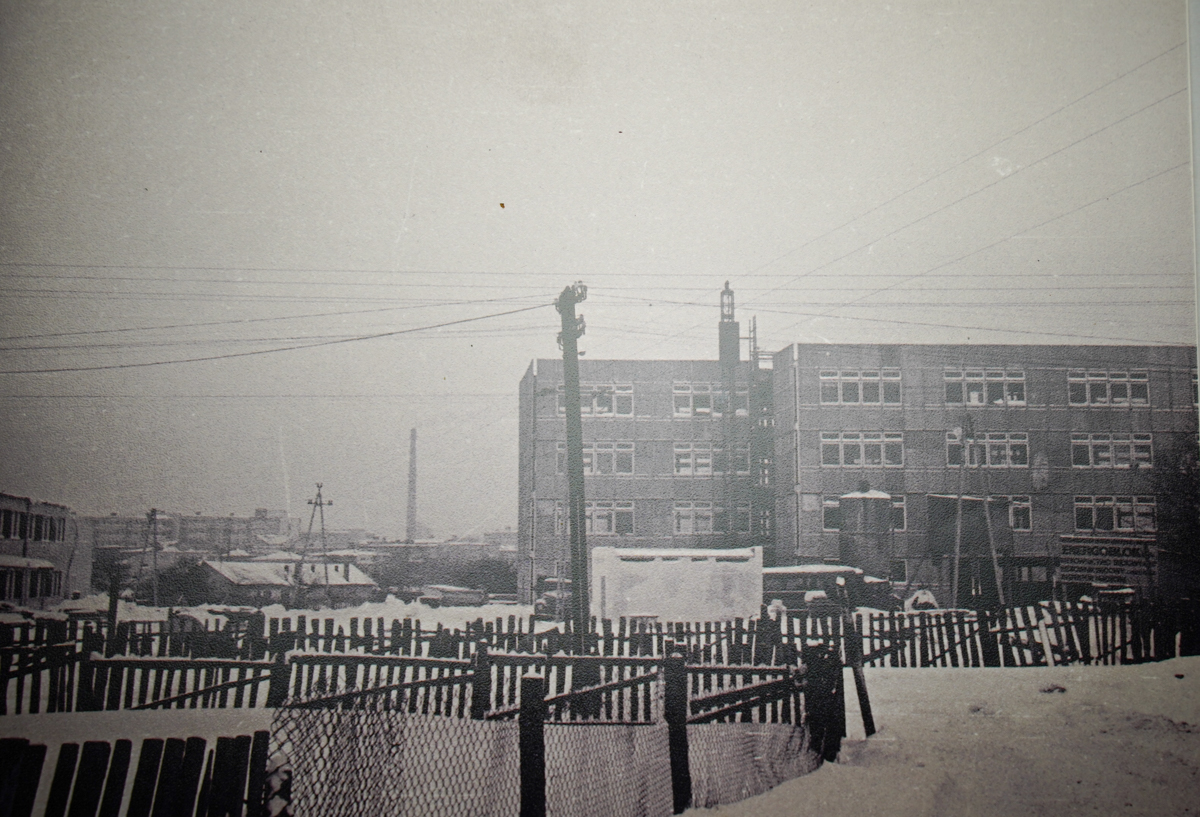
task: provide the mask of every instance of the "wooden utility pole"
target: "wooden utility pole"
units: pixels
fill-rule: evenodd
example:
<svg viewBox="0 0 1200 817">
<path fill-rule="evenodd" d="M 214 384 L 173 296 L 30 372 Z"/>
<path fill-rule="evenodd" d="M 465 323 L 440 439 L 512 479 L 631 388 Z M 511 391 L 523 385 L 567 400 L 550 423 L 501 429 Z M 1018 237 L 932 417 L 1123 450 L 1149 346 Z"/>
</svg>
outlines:
<svg viewBox="0 0 1200 817">
<path fill-rule="evenodd" d="M 159 603 L 158 582 L 158 563 L 157 558 L 159 547 L 158 541 L 157 518 L 157 510 L 153 508 L 147 514 L 151 534 L 152 568 L 153 606 L 157 607 Z"/>
<path fill-rule="evenodd" d="M 590 619 L 588 553 L 585 534 L 585 496 L 582 451 L 582 432 L 578 354 L 578 338 L 584 334 L 585 326 L 582 316 L 576 317 L 575 306 L 586 299 L 587 289 L 580 281 L 563 289 L 555 304 L 561 318 L 561 331 L 557 338 L 563 353 L 563 367 L 566 428 L 570 558 L 572 586 L 571 616 L 575 653 L 582 654 Z"/>
</svg>

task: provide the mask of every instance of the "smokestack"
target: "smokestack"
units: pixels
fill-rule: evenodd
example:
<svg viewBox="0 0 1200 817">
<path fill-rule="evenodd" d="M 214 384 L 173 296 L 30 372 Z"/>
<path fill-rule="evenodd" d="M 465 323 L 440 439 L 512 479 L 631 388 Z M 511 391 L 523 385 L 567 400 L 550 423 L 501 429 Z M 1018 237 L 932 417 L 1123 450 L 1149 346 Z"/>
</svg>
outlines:
<svg viewBox="0 0 1200 817">
<path fill-rule="evenodd" d="M 417 452 L 417 430 L 413 427 L 410 432 L 410 445 L 406 532 L 406 541 L 410 543 L 415 541 L 417 522 L 416 510 L 417 472 L 416 460 Z"/>
<path fill-rule="evenodd" d="M 719 326 L 719 360 L 722 366 L 728 367 L 736 365 L 740 359 L 740 331 L 739 326 L 734 317 L 734 294 L 727 281 L 721 295 L 721 318 Z"/>
</svg>

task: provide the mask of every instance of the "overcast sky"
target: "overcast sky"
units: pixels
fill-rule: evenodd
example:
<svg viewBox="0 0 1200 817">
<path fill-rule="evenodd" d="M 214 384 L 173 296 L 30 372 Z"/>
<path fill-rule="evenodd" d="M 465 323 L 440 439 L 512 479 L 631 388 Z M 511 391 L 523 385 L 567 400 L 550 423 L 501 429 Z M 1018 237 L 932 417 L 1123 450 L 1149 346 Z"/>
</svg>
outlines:
<svg viewBox="0 0 1200 817">
<path fill-rule="evenodd" d="M 556 356 L 557 313 L 547 305 L 568 282 L 585 281 L 588 358 L 715 358 L 719 289 L 730 279 L 744 328 L 756 314 L 760 346 L 771 351 L 793 342 L 1194 343 L 1195 333 L 1184 2 L 1150 1 L 648 3 L 375 2 L 0 0 L 0 490 L 66 503 L 81 513 L 171 511 L 245 515 L 262 506 L 302 514 L 318 480 L 333 501 L 329 524 L 403 534 L 409 428 L 420 433 L 420 515 L 440 536 L 516 525 L 517 383 L 531 358 Z"/>
</svg>

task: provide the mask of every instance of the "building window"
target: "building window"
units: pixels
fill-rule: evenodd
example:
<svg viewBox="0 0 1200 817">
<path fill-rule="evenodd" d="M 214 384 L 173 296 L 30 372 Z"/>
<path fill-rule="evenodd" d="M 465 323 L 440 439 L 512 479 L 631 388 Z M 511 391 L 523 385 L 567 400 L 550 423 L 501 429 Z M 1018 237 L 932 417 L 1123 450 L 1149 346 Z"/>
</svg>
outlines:
<svg viewBox="0 0 1200 817">
<path fill-rule="evenodd" d="M 738 475 L 748 475 L 750 471 L 750 463 L 749 450 L 745 447 L 735 446 L 730 453 L 722 446 L 713 446 L 713 469 L 716 474 L 732 473 Z"/>
<path fill-rule="evenodd" d="M 691 383 L 675 383 L 673 387 L 674 417 L 712 416 L 713 411 L 713 390 L 711 384 Z"/>
<path fill-rule="evenodd" d="M 1152 434 L 1072 434 L 1072 466 L 1078 468 L 1106 468 L 1127 469 L 1133 467 L 1152 467 Z"/>
<path fill-rule="evenodd" d="M 1032 509 L 1030 496 L 1006 496 L 1008 503 L 1009 524 L 1012 531 L 1032 531 Z"/>
<path fill-rule="evenodd" d="M 1068 371 L 1068 396 L 1070 405 L 1148 405 L 1148 372 L 1144 370 L 1116 371 L 1072 369 Z"/>
<path fill-rule="evenodd" d="M 903 467 L 903 434 L 899 432 L 821 432 L 821 464 L 828 466 L 861 467 Z"/>
<path fill-rule="evenodd" d="M 611 441 L 586 443 L 582 447 L 583 469 L 585 475 L 632 475 L 634 471 L 634 442 Z M 557 446 L 557 473 L 567 473 L 567 458 L 566 443 L 559 442 Z"/>
<path fill-rule="evenodd" d="M 947 404 L 959 405 L 1026 406 L 1025 374 L 1023 370 L 1003 369 L 947 369 L 944 374 L 945 399 Z"/>
<path fill-rule="evenodd" d="M 732 514 L 727 513 L 725 508 L 718 506 L 714 508 L 713 517 L 713 529 L 718 532 L 749 533 L 751 529 L 751 507 L 749 503 L 737 503 L 734 507 Z"/>
<path fill-rule="evenodd" d="M 676 502 L 673 509 L 674 523 L 674 533 L 679 534 L 696 534 L 713 532 L 713 506 L 711 502 Z"/>
<path fill-rule="evenodd" d="M 891 529 L 894 531 L 902 531 L 906 530 L 906 497 L 902 495 L 891 495 Z"/>
<path fill-rule="evenodd" d="M 1075 515 L 1075 527 L 1076 531 L 1097 533 L 1118 532 L 1132 533 L 1154 532 L 1156 528 L 1156 502 L 1153 496 L 1124 497 L 1120 496 L 1076 496 L 1074 501 Z"/>
<path fill-rule="evenodd" d="M 890 572 L 889 579 L 893 582 L 908 582 L 907 561 L 902 559 L 895 559 L 890 561 Z"/>
<path fill-rule="evenodd" d="M 822 500 L 822 530 L 827 531 L 840 531 L 842 523 L 842 519 L 839 499 L 836 497 L 824 497 Z"/>
<path fill-rule="evenodd" d="M 632 417 L 634 412 L 633 401 L 633 384 L 580 384 L 580 407 L 582 415 L 600 417 Z M 561 383 L 558 387 L 558 414 L 566 415 L 565 388 Z"/>
<path fill-rule="evenodd" d="M 968 454 L 967 458 L 969 466 L 984 466 L 994 468 L 1020 468 L 1029 467 L 1028 434 L 1015 432 L 990 432 L 982 436 L 967 441 Z M 946 433 L 947 447 L 947 465 L 952 466 L 962 466 L 964 458 L 964 446 L 956 432 L 952 431 Z"/>
<path fill-rule="evenodd" d="M 822 404 L 863 405 L 901 405 L 901 374 L 899 369 L 883 369 L 881 370 L 823 370 L 819 371 L 820 387 L 820 399 Z"/>
<path fill-rule="evenodd" d="M 713 472 L 713 462 L 712 445 L 708 443 L 675 443 L 674 448 L 674 474 L 678 476 L 711 476 Z"/>
<path fill-rule="evenodd" d="M 748 416 L 749 410 L 748 390 L 738 388 L 733 393 L 732 404 L 735 416 L 743 417 Z M 729 397 L 729 392 L 722 388 L 713 387 L 713 416 L 719 417 L 724 415 L 730 402 Z"/>
<path fill-rule="evenodd" d="M 634 523 L 633 502 L 629 501 L 624 502 L 615 501 L 611 502 L 585 502 L 586 521 L 585 530 L 587 535 L 628 535 L 633 533 Z"/>
<path fill-rule="evenodd" d="M 748 475 L 750 471 L 749 453 L 747 448 L 741 447 L 734 448 L 732 454 L 732 463 L 725 448 L 704 442 L 694 443 L 674 443 L 673 473 L 677 476 L 711 476 L 715 474 L 725 474 L 730 466 L 735 470 L 731 472 L 740 475 Z"/>
<path fill-rule="evenodd" d="M 1197 370 L 1193 370 L 1191 374 L 1191 392 L 1193 401 L 1193 405 L 1200 406 L 1200 380 L 1198 380 L 1198 374 Z"/>
</svg>

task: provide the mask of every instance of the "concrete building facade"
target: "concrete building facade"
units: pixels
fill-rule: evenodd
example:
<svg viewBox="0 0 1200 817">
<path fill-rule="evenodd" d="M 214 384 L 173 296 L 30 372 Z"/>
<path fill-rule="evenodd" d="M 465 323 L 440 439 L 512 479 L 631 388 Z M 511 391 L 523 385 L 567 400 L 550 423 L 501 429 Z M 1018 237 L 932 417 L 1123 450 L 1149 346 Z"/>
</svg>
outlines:
<svg viewBox="0 0 1200 817">
<path fill-rule="evenodd" d="M 1147 584 L 1155 572 L 1162 465 L 1197 447 L 1196 350 L 1182 347 L 794 344 L 774 355 L 777 554 L 800 562 L 837 561 L 844 538 L 842 496 L 866 489 L 886 493 L 894 505 L 882 545 L 891 551 L 892 581 L 933 588 L 944 605 L 951 598 L 954 542 L 961 548 L 960 594 L 977 594 L 990 580 L 994 547 L 1012 595 L 1046 598 L 1057 584 Z M 959 496 L 963 499 L 965 535 L 957 533 Z"/>
<path fill-rule="evenodd" d="M 732 361 L 580 361 L 583 423 L 587 537 L 591 546 L 703 548 L 760 546 L 771 539 L 773 503 L 770 493 L 770 372 L 736 359 Z M 518 567 L 518 595 L 528 603 L 540 577 L 568 575 L 566 440 L 561 360 L 536 360 L 530 366 L 520 384 L 520 425 Z"/>
</svg>

